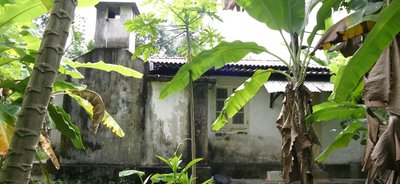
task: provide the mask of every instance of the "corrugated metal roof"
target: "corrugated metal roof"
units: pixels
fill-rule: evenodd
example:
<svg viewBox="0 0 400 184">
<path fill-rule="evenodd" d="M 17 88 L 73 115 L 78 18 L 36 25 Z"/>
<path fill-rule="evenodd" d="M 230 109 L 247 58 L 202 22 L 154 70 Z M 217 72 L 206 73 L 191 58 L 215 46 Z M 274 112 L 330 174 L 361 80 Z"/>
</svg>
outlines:
<svg viewBox="0 0 400 184">
<path fill-rule="evenodd" d="M 333 83 L 326 81 L 305 81 L 304 84 L 311 92 L 329 92 L 333 91 L 334 85 L 333 87 Z M 287 86 L 288 82 L 283 80 L 268 80 L 264 85 L 264 86 L 268 92 L 268 93 L 285 92 L 286 84 Z"/>
<path fill-rule="evenodd" d="M 228 75 L 226 76 L 235 75 L 250 75 L 256 71 L 254 70 L 261 69 L 266 69 L 270 68 L 277 69 L 284 71 L 287 71 L 287 67 L 281 62 L 277 60 L 261 60 L 245 59 L 235 63 L 230 63 L 218 69 L 212 69 L 205 75 Z M 150 71 L 153 74 L 157 74 L 172 75 L 186 62 L 184 58 L 180 57 L 154 57 L 149 59 Z M 307 74 L 312 75 L 330 75 L 329 71 L 326 67 L 313 64 L 309 66 L 307 70 Z"/>
</svg>

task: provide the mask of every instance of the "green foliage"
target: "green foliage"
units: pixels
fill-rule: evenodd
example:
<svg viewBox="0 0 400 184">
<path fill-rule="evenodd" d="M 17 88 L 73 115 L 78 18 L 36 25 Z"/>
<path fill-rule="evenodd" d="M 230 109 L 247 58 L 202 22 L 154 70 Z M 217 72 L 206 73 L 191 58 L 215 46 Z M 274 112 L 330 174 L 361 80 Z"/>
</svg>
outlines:
<svg viewBox="0 0 400 184">
<path fill-rule="evenodd" d="M 310 123 L 325 122 L 332 120 L 341 120 L 341 121 L 349 119 L 365 119 L 366 117 L 366 111 L 364 106 L 362 105 L 351 103 L 344 103 L 340 104 L 333 102 L 327 102 L 323 103 L 313 107 L 314 111 L 313 113 L 306 118 L 306 123 Z"/>
<path fill-rule="evenodd" d="M 338 102 L 341 102 L 347 99 L 352 91 L 357 87 L 359 83 L 362 78 L 370 69 L 375 63 L 381 54 L 384 49 L 390 44 L 395 35 L 397 35 L 400 31 L 400 0 L 394 0 L 390 5 L 381 12 L 378 21 L 374 27 L 371 31 L 367 36 L 362 46 L 350 60 L 348 65 L 346 66 L 342 75 L 339 80 L 338 87 L 334 90 L 335 94 L 333 99 Z"/>
<path fill-rule="evenodd" d="M 53 104 L 49 104 L 48 107 L 48 111 L 50 116 L 54 122 L 57 129 L 58 130 L 60 131 L 62 135 L 66 136 L 72 142 L 73 146 L 77 149 L 83 149 L 85 148 L 82 142 L 82 140 L 79 128 L 72 122 L 70 115 L 65 112 L 61 107 L 55 106 Z"/>
<path fill-rule="evenodd" d="M 334 151 L 347 147 L 350 142 L 353 141 L 354 137 L 358 132 L 367 130 L 364 127 L 364 123 L 361 121 L 353 121 L 341 132 L 336 136 L 334 141 L 316 158 L 317 163 L 318 162 L 322 162 Z"/>
<path fill-rule="evenodd" d="M 61 61 L 59 71 L 57 71 L 61 74 L 68 75 L 75 79 L 83 79 L 84 77 L 76 68 L 68 64 L 69 63 L 73 62 L 72 61 L 64 57 Z"/>
<path fill-rule="evenodd" d="M 22 67 L 20 63 L 16 62 L 11 62 L 9 63 L 4 65 L 0 65 L 0 82 L 8 79 L 11 80 L 15 80 L 20 78 L 21 76 L 21 72 L 20 74 L 21 67 Z"/>
<path fill-rule="evenodd" d="M 364 105 L 362 105 L 347 101 L 341 103 L 337 103 L 333 101 L 328 101 L 323 103 L 313 106 L 313 113 L 306 118 L 306 123 L 340 123 L 343 129 L 336 137 L 334 141 L 330 144 L 328 146 L 316 159 L 317 162 L 322 162 L 333 152 L 346 147 L 350 142 L 359 138 L 361 134 L 365 134 L 364 122 L 366 121 L 366 110 Z M 361 144 L 363 141 L 361 139 Z"/>
<path fill-rule="evenodd" d="M 63 55 L 68 58 L 76 58 L 82 55 L 88 51 L 88 49 L 84 36 L 85 38 L 84 29 L 85 19 L 82 17 L 75 17 L 74 22 L 71 26 L 71 37 L 72 39 L 70 45 L 67 46 L 66 53 Z"/>
<path fill-rule="evenodd" d="M 160 160 L 164 162 L 172 171 L 172 173 L 162 174 L 154 174 L 151 178 L 152 183 L 158 183 L 181 184 L 190 184 L 191 182 L 194 178 L 190 179 L 187 173 L 188 170 L 195 164 L 203 160 L 203 158 L 199 158 L 195 159 L 190 162 L 182 169 L 180 165 L 181 165 L 182 159 L 181 160 L 182 155 L 177 156 L 176 154 L 171 158 L 166 158 L 159 156 L 156 157 L 160 159 Z M 181 170 L 180 172 L 178 171 Z"/>
<path fill-rule="evenodd" d="M 10 28 L 15 24 L 24 25 L 31 27 L 33 26 L 31 22 L 32 20 L 33 19 L 49 11 L 45 4 L 43 4 L 42 0 L 19 0 L 14 4 L 6 4 L 0 7 L 0 17 L 2 17 L 0 21 L 0 32 L 2 32 Z"/>
<path fill-rule="evenodd" d="M 188 63 L 181 67 L 175 76 L 171 81 L 167 83 L 163 89 L 160 94 L 160 98 L 162 99 L 166 97 L 170 94 L 183 89 L 188 85 L 189 81 L 189 73 L 192 72 L 192 76 L 193 80 L 196 80 L 202 75 L 210 69 L 214 67 L 219 68 L 223 66 L 228 63 L 237 62 L 245 56 L 250 52 L 258 54 L 266 50 L 265 48 L 256 44 L 252 42 L 246 42 L 237 41 L 233 42 L 223 42 L 212 49 L 203 51 L 193 58 L 192 62 Z"/>
<path fill-rule="evenodd" d="M 239 110 L 243 108 L 246 103 L 253 97 L 269 78 L 273 70 L 269 69 L 270 70 L 258 70 L 254 73 L 252 77 L 246 80 L 242 85 L 238 87 L 230 97 L 225 100 L 224 105 L 221 112 L 215 121 L 212 125 L 212 130 L 217 131 L 221 129 L 227 122 L 227 118 L 232 118 Z"/>
<path fill-rule="evenodd" d="M 220 20 L 216 14 L 217 10 L 217 3 L 212 0 L 202 0 L 198 1 L 190 0 L 175 0 L 171 1 L 155 0 L 151 0 L 146 3 L 153 5 L 156 13 L 148 13 L 142 14 L 132 20 L 127 21 L 125 24 L 127 31 L 138 33 L 141 38 L 144 38 L 137 47 L 133 56 L 134 57 L 142 56 L 145 62 L 153 54 L 162 55 L 161 51 L 170 52 L 175 50 L 176 45 L 178 48 L 178 54 L 187 56 L 190 49 L 190 55 L 195 55 L 204 49 L 222 40 L 222 36 L 214 30 L 209 28 L 205 28 L 202 22 L 203 18 L 208 17 Z M 186 35 L 186 39 L 182 38 Z M 189 39 L 189 44 L 187 39 Z"/>
<path fill-rule="evenodd" d="M 172 173 L 166 173 L 162 174 L 158 173 L 151 175 L 149 175 L 144 181 L 143 178 L 145 175 L 145 173 L 141 171 L 135 170 L 126 170 L 119 172 L 119 177 L 124 177 L 132 175 L 137 175 L 140 179 L 143 184 L 144 184 L 148 183 L 151 179 L 151 183 L 155 183 L 178 184 L 191 184 L 193 179 L 195 178 L 190 179 L 187 172 L 194 165 L 204 159 L 202 158 L 198 158 L 191 161 L 182 169 L 182 155 L 177 156 L 175 152 L 174 155 L 170 158 L 166 158 L 159 156 L 155 156 L 163 162 L 171 169 Z M 210 180 L 207 181 L 202 184 L 210 183 Z"/>
<path fill-rule="evenodd" d="M 104 116 L 101 121 L 106 127 L 111 129 L 113 133 L 120 137 L 124 137 L 125 135 L 124 131 L 122 129 L 118 124 L 106 110 L 104 113 Z M 69 91 L 66 91 L 69 96 L 73 99 L 88 113 L 89 117 L 93 120 L 94 112 L 94 106 L 87 100 L 86 100 L 80 96 L 76 95 Z"/>
<path fill-rule="evenodd" d="M 328 26 L 325 25 L 327 19 L 331 18 L 333 8 L 334 9 L 338 9 L 340 4 L 343 1 L 341 0 L 325 0 L 327 1 L 323 1 L 323 3 L 320 9 L 318 10 L 317 15 L 317 25 L 315 26 L 308 39 L 308 44 L 311 45 L 312 41 L 314 38 L 317 31 L 326 29 Z"/>
<path fill-rule="evenodd" d="M 105 63 L 103 61 L 99 61 L 95 63 L 89 63 L 91 62 L 85 63 L 76 62 L 64 60 L 67 64 L 75 68 L 89 68 L 96 69 L 109 72 L 112 71 L 113 71 L 125 76 L 138 78 L 142 78 L 143 74 L 132 69 L 125 67 L 121 65 L 117 65 Z"/>
<path fill-rule="evenodd" d="M 243 0 L 237 0 L 236 2 L 248 12 L 250 16 L 257 20 L 266 24 L 270 28 L 274 30 L 284 30 L 291 34 L 295 33 L 299 33 L 303 29 L 303 25 L 305 20 L 305 0 L 278 0 L 280 1 L 272 0 L 257 0 L 253 1 Z"/>
</svg>

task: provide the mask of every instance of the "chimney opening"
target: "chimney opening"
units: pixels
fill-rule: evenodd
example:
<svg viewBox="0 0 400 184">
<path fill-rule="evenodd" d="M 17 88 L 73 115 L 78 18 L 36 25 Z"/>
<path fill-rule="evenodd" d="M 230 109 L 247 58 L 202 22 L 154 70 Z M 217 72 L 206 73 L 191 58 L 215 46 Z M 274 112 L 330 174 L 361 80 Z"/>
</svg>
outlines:
<svg viewBox="0 0 400 184">
<path fill-rule="evenodd" d="M 109 8 L 108 13 L 108 18 L 113 19 L 120 19 L 120 9 L 118 8 Z"/>
</svg>

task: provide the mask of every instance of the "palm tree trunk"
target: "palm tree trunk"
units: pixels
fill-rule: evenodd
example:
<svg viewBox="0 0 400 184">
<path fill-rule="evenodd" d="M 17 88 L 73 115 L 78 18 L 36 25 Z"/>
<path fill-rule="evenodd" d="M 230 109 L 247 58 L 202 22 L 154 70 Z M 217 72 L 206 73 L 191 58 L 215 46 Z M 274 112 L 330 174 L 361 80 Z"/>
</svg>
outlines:
<svg viewBox="0 0 400 184">
<path fill-rule="evenodd" d="M 35 61 L 35 65 L 26 89 L 21 111 L 16 124 L 13 138 L 3 166 L 0 175 L 0 183 L 28 183 L 30 179 L 30 174 L 34 157 L 38 143 L 39 137 L 45 114 L 47 111 L 47 106 L 49 102 L 53 84 L 54 83 L 63 53 L 69 30 L 72 21 L 74 17 L 74 11 L 77 4 L 77 0 L 55 0 L 50 17 L 49 22 L 43 35 L 43 39 Z"/>
</svg>

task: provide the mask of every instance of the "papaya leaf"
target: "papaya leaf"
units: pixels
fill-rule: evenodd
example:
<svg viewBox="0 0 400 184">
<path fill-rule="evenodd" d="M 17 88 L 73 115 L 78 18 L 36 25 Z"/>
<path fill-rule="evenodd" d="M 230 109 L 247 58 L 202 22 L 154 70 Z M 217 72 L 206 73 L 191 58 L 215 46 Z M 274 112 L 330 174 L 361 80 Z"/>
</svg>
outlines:
<svg viewBox="0 0 400 184">
<path fill-rule="evenodd" d="M 49 104 L 48 107 L 48 111 L 50 116 L 54 122 L 57 129 L 58 130 L 65 136 L 70 139 L 73 145 L 76 149 L 85 149 L 85 148 L 82 142 L 81 134 L 79 128 L 73 123 L 72 122 L 70 115 L 68 114 L 60 107 Z"/>
<path fill-rule="evenodd" d="M 333 99 L 338 102 L 341 102 L 347 99 L 351 93 L 358 86 L 359 82 L 362 78 L 371 68 L 376 62 L 384 49 L 390 44 L 392 40 L 400 31 L 400 0 L 395 0 L 381 12 L 378 21 L 374 27 L 371 31 L 367 36 L 362 46 L 361 47 L 350 60 L 348 64 L 344 69 L 344 71 L 342 75 L 339 79 L 338 85 L 334 92 Z"/>
<path fill-rule="evenodd" d="M 330 106 L 332 107 L 327 107 L 312 113 L 312 114 L 306 117 L 306 123 L 315 123 L 333 120 L 341 120 L 355 119 L 366 118 L 366 112 L 365 107 L 361 106 L 356 107 L 340 106 Z"/>
<path fill-rule="evenodd" d="M 66 63 L 70 59 L 68 59 L 64 57 L 61 61 L 59 70 L 57 71 L 62 74 L 68 75 L 75 79 L 83 79 L 84 77 L 76 68 Z"/>
<path fill-rule="evenodd" d="M 83 84 L 77 83 L 73 83 L 62 81 L 56 81 L 53 86 L 52 92 L 63 91 L 69 91 L 78 90 L 82 90 L 86 89 L 87 86 Z"/>
<path fill-rule="evenodd" d="M 222 42 L 218 45 L 212 49 L 203 51 L 193 58 L 192 62 L 186 64 L 181 67 L 172 80 L 165 85 L 160 94 L 160 98 L 163 99 L 169 95 L 175 92 L 184 89 L 188 85 L 189 81 L 189 74 L 191 70 L 192 72 L 193 81 L 197 79 L 206 72 L 210 69 L 214 67 L 219 68 L 223 66 L 228 63 L 241 61 L 240 60 L 244 57 L 250 52 L 258 54 L 267 50 L 264 47 L 260 46 L 253 42 L 247 42 L 236 41 L 232 42 Z"/>
<path fill-rule="evenodd" d="M 40 33 L 36 30 L 25 26 L 22 26 L 20 34 L 22 37 L 22 38 L 26 45 L 26 48 L 32 50 L 38 50 L 40 46 L 41 41 L 41 37 Z"/>
<path fill-rule="evenodd" d="M 86 89 L 87 90 L 75 91 L 71 91 L 72 94 L 76 95 L 85 100 L 89 102 L 92 106 L 92 114 L 93 124 L 91 128 L 92 132 L 96 134 L 99 126 L 100 124 L 103 120 L 105 113 L 105 106 L 103 101 L 100 95 L 93 91 Z"/>
<path fill-rule="evenodd" d="M 353 140 L 353 136 L 359 132 L 360 131 L 366 131 L 366 130 L 363 126 L 363 122 L 357 121 L 353 121 L 355 122 L 350 123 L 345 129 L 336 136 L 334 141 L 316 158 L 317 163 L 318 162 L 322 162 L 334 151 L 347 147 L 349 143 Z"/>
<path fill-rule="evenodd" d="M 143 74 L 127 67 L 125 67 L 121 65 L 117 65 L 105 63 L 102 61 L 100 61 L 96 63 L 92 63 L 88 62 L 89 63 L 84 63 L 69 61 L 65 60 L 66 63 L 76 68 L 87 68 L 96 69 L 109 72 L 112 71 L 116 72 L 122 75 L 137 78 L 142 78 Z"/>
<path fill-rule="evenodd" d="M 19 106 L 13 105 L 0 104 L 0 123 L 5 123 L 13 127 L 14 127 L 16 121 L 16 117 L 15 117 L 20 108 Z"/>
<path fill-rule="evenodd" d="M 232 118 L 239 110 L 243 108 L 246 103 L 253 97 L 269 78 L 273 70 L 269 69 L 267 70 L 258 70 L 254 73 L 252 77 L 246 80 L 242 85 L 238 87 L 230 97 L 225 100 L 224 105 L 221 112 L 215 121 L 212 125 L 212 130 L 217 131 L 221 129 L 227 122 L 227 118 Z"/>
<path fill-rule="evenodd" d="M 280 1 L 272 0 L 256 0 L 252 1 L 246 0 L 236 0 L 236 3 L 242 7 L 246 10 L 248 14 L 257 20 L 266 24 L 270 28 L 274 30 L 284 30 L 290 34 L 299 33 L 303 26 L 305 19 L 305 0 L 278 0 Z"/>
<path fill-rule="evenodd" d="M 60 164 L 56 156 L 56 155 L 53 150 L 49 141 L 41 134 L 40 135 L 39 140 L 39 144 L 44 151 L 51 160 L 56 169 L 60 169 Z"/>
<path fill-rule="evenodd" d="M 104 118 L 103 116 L 102 122 L 107 128 L 111 129 L 113 133 L 120 137 L 124 137 L 125 135 L 124 131 L 121 128 L 118 124 L 106 110 L 104 113 Z M 89 102 L 81 97 L 72 93 L 67 91 L 67 94 L 72 98 L 82 107 L 83 107 L 88 114 L 91 119 L 93 119 L 93 105 Z"/>
<path fill-rule="evenodd" d="M 31 21 L 35 18 L 47 12 L 48 12 L 48 10 L 41 0 L 19 0 L 15 2 L 17 3 L 11 4 L 4 4 L 6 5 L 0 7 L 0 28 L 1 32 L 8 29 L 14 24 L 25 25 L 30 27 L 34 26 L 33 25 Z"/>
<path fill-rule="evenodd" d="M 153 13 L 143 13 L 133 19 L 126 21 L 124 24 L 125 29 L 129 32 L 134 32 L 140 36 L 142 37 L 145 36 L 149 35 L 153 38 L 156 38 L 158 34 L 157 33 L 157 29 L 159 25 L 159 24 L 163 22 L 163 20 L 156 17 L 157 16 Z"/>
<path fill-rule="evenodd" d="M 27 86 L 29 79 L 29 77 L 26 77 L 26 78 L 20 81 L 15 81 L 7 79 L 0 83 L 0 88 L 8 88 L 15 92 L 17 92 L 23 94 L 24 94 L 26 86 Z"/>
</svg>

